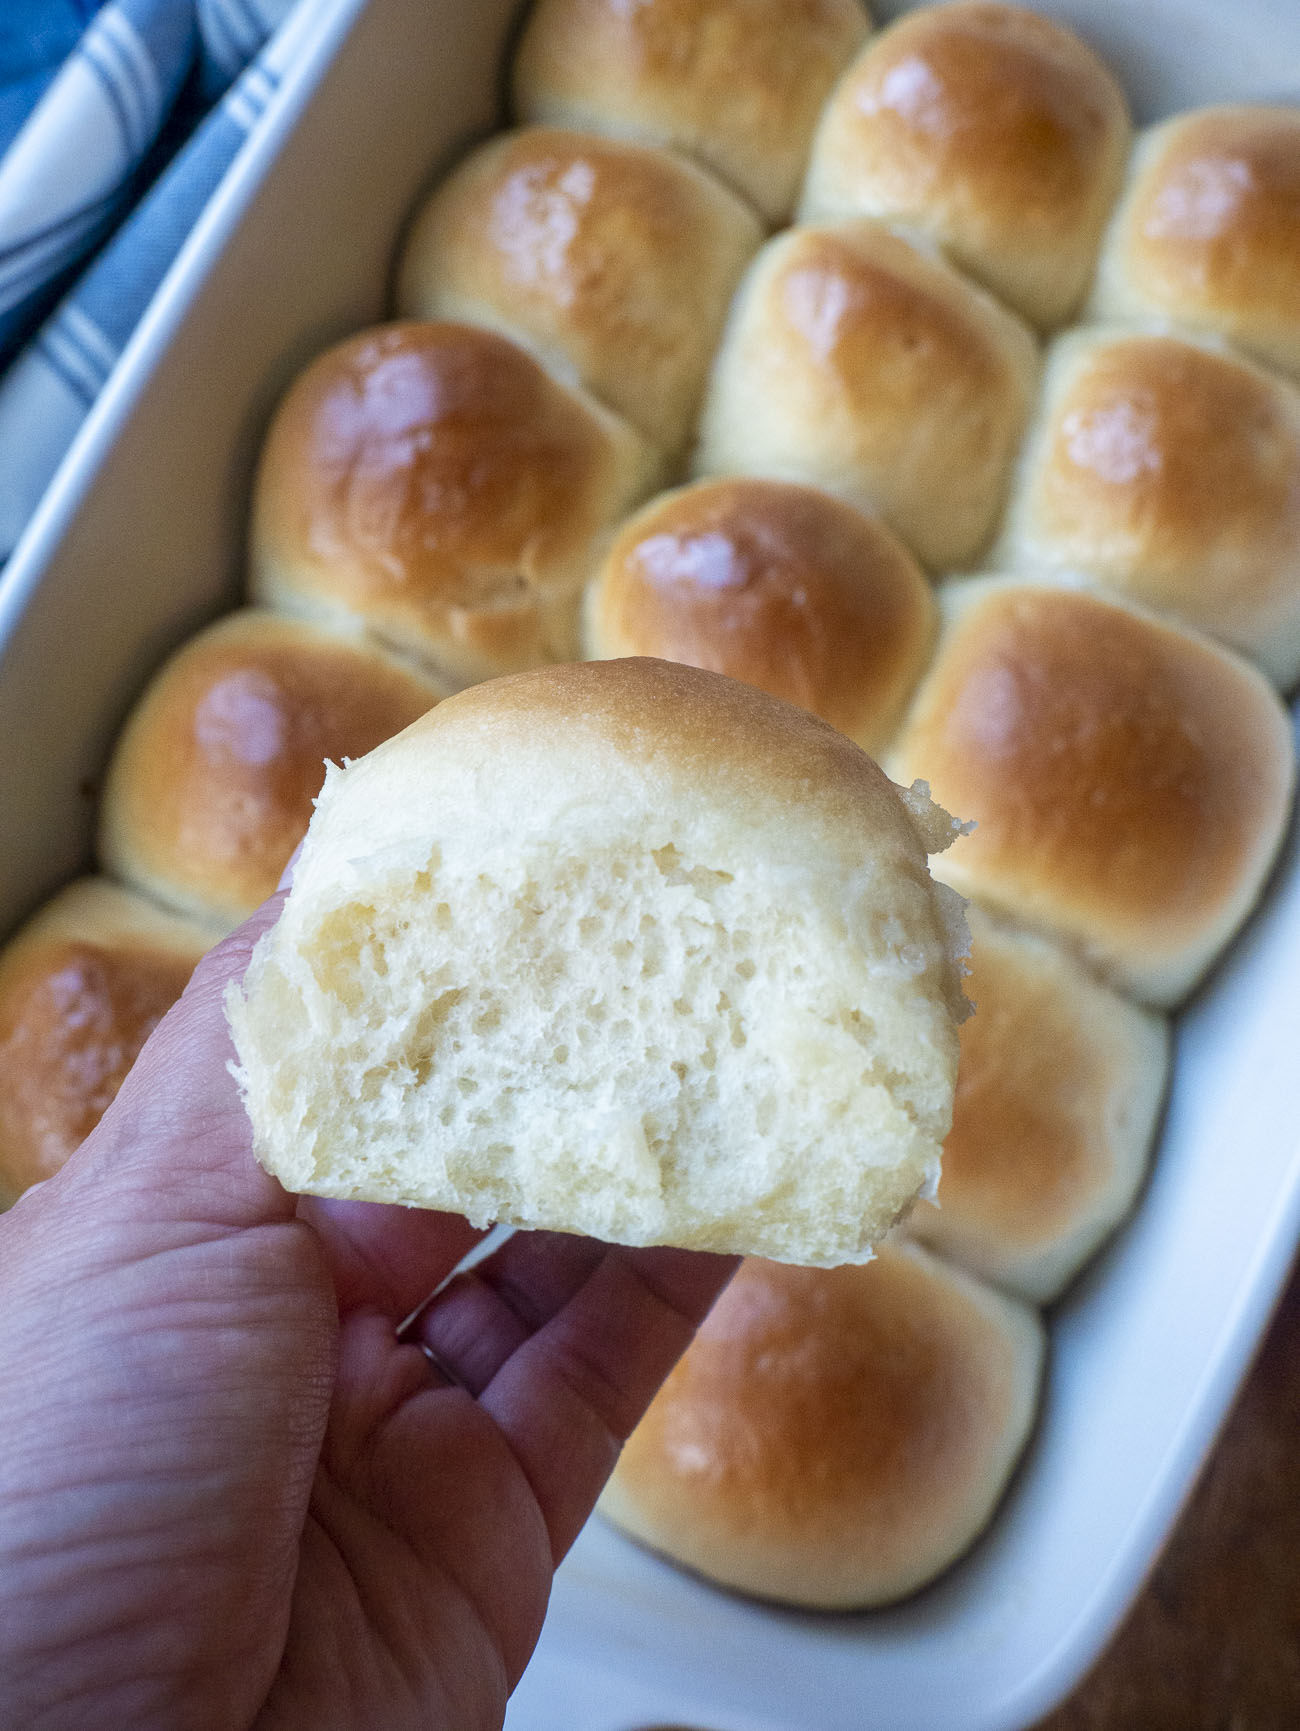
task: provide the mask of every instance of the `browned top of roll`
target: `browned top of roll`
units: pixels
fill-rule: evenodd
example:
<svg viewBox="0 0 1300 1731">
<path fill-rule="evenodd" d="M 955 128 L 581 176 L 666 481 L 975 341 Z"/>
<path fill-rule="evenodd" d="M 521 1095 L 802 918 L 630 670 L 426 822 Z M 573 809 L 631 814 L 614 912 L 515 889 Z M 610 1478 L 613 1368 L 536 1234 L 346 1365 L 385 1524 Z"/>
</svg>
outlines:
<svg viewBox="0 0 1300 1731">
<path fill-rule="evenodd" d="M 789 214 L 816 118 L 835 78 L 866 34 L 869 21 L 860 0 L 637 0 L 537 0 L 521 42 L 514 75 L 515 107 L 520 119 L 554 121 L 670 143 L 698 157 L 747 196 L 774 223 Z"/>
<path fill-rule="evenodd" d="M 927 370 L 956 375 L 970 394 L 994 393 L 1002 388 L 1004 368 L 997 346 L 983 337 L 976 303 L 962 294 L 959 279 L 945 275 L 931 260 L 897 237 L 860 225 L 792 230 L 790 259 L 783 283 L 783 311 L 791 327 L 836 360 L 836 373 L 862 413 L 879 403 L 886 413 L 903 414 L 918 406 L 918 387 Z"/>
<path fill-rule="evenodd" d="M 1300 657 L 1300 393 L 1247 361 L 1169 336 L 1082 331 L 1062 340 L 1049 366 L 1043 422 L 1031 437 L 1023 480 L 1008 520 L 1007 551 L 1019 564 L 1084 570 L 1155 607 L 1171 611 L 1256 656 L 1274 677 L 1289 684 Z"/>
<path fill-rule="evenodd" d="M 1037 479 L 1039 530 L 1062 543 L 1062 558 L 1097 568 L 1090 548 L 1121 549 L 1141 541 L 1133 562 L 1148 573 L 1151 585 L 1174 585 L 1188 568 L 1205 569 L 1208 553 L 1225 538 L 1234 546 L 1248 537 L 1257 557 L 1256 583 L 1269 586 L 1268 560 L 1287 555 L 1300 533 L 1300 402 L 1252 367 L 1172 337 L 1137 335 L 1112 339 L 1075 338 L 1078 364 L 1051 418 L 1050 444 Z"/>
<path fill-rule="evenodd" d="M 533 357 L 499 334 L 449 322 L 410 322 L 369 330 L 329 350 L 303 373 L 282 402 L 268 435 L 256 490 L 253 533 L 253 587 L 257 599 L 359 614 L 379 631 L 462 677 L 473 678 L 550 658 L 537 610 L 558 593 L 576 594 L 590 537 L 635 496 L 645 456 L 639 440 L 609 413 L 553 380 Z"/>
<path fill-rule="evenodd" d="M 952 618 L 898 743 L 893 773 L 927 778 L 937 800 L 976 824 L 941 868 L 957 888 L 1074 939 L 1139 995 L 1166 1002 L 1184 991 L 1253 901 L 1281 835 L 1290 797 L 1293 757 L 1287 714 L 1260 675 L 1210 642 L 1090 593 L 994 581 L 957 585 L 947 602 Z"/>
<path fill-rule="evenodd" d="M 585 386 L 667 451 L 684 444 L 735 281 L 764 234 L 751 208 L 694 163 L 666 150 L 540 125 L 501 135 L 473 152 L 440 186 L 417 218 L 405 248 L 399 284 L 400 310 L 422 317 L 466 318 L 523 338 L 576 371 Z"/>
<path fill-rule="evenodd" d="M 950 250 L 956 261 L 1034 320 L 1046 324 L 1066 317 L 1080 294 L 1121 171 L 1128 131 L 1126 101 L 1112 73 L 1074 32 L 1020 7 L 963 0 L 910 12 L 869 44 L 839 86 L 817 138 L 807 200 L 811 214 L 869 214 L 921 225 Z M 1051 254 L 1066 254 L 1064 275 Z"/>
<path fill-rule="evenodd" d="M 601 1507 L 634 1535 L 715 1580 L 761 1597 L 814 1606 L 848 1607 L 878 1603 L 914 1589 L 965 1548 L 984 1522 L 1025 1436 L 1032 1412 L 1040 1348 L 1037 1324 L 1028 1312 L 910 1248 L 885 1246 L 870 1266 L 815 1270 L 751 1261 L 744 1263 L 625 1448 Z"/>
<path fill-rule="evenodd" d="M 883 525 L 818 489 L 763 479 L 734 478 L 703 482 L 663 495 L 634 516 L 620 531 L 587 598 L 587 648 L 596 657 L 647 655 L 709 669 L 746 682 L 818 714 L 869 750 L 879 750 L 920 673 L 933 634 L 935 610 L 930 589 L 914 559 Z"/>
<path fill-rule="evenodd" d="M 929 1246 L 1037 1302 L 1053 1299 L 1131 1204 L 1145 1164 L 1165 1080 L 1168 1044 L 1163 1020 L 1104 987 L 1072 957 L 1042 937 L 999 925 L 969 906 L 972 950 L 965 988 L 977 1009 L 961 1027 L 961 1054 L 952 1129 L 945 1141 L 937 1205 L 922 1201 L 909 1217 L 907 1228 Z"/>
<path fill-rule="evenodd" d="M 1037 368 L 1037 347 L 1024 323 L 942 261 L 872 221 L 800 226 L 778 236 L 759 253 L 741 285 L 706 398 L 695 465 L 698 474 L 737 472 L 776 474 L 828 487 L 876 510 L 927 564 L 940 568 L 973 558 L 987 538 L 1002 498 L 1008 465 L 1022 431 Z"/>
<path fill-rule="evenodd" d="M 1294 108 L 1221 106 L 1176 116 L 1141 139 L 1132 188 L 1120 215 L 1098 289 L 1101 309 L 1127 311 L 1141 303 L 1183 320 L 1219 328 L 1264 357 L 1300 372 L 1300 111 Z"/>
<path fill-rule="evenodd" d="M 1082 1008 L 1094 1012 L 1091 1026 L 1075 1003 L 1089 983 L 1086 975 L 1062 956 L 1054 967 L 1045 943 L 1027 939 L 1003 941 L 980 925 L 965 986 L 977 1011 L 962 1028 L 960 1068 L 953 1128 L 945 1143 L 939 1203 L 994 1213 L 1000 1233 L 1033 1245 L 1068 1226 L 1110 1178 L 1101 1132 L 1106 1129 L 1104 1110 L 1116 1070 L 1128 1057 L 1096 1014 L 1099 1006 L 1117 1005 L 1116 1018 L 1142 1014 L 1095 985 Z"/>
<path fill-rule="evenodd" d="M 362 755 L 424 713 L 438 698 L 434 686 L 392 656 L 261 610 L 244 610 L 221 621 L 185 645 L 156 677 L 123 733 L 106 781 L 101 852 L 110 869 L 169 903 L 230 924 L 239 922 L 272 893 L 282 870 L 305 831 L 324 776 L 324 763 Z"/>
<path fill-rule="evenodd" d="M 0 956 L 0 1206 L 17 1198 L 27 1187 L 54 1174 L 98 1123 L 150 1033 L 182 992 L 197 961 L 216 936 L 167 915 L 105 880 L 87 879 L 70 886 L 28 923 Z"/>
</svg>

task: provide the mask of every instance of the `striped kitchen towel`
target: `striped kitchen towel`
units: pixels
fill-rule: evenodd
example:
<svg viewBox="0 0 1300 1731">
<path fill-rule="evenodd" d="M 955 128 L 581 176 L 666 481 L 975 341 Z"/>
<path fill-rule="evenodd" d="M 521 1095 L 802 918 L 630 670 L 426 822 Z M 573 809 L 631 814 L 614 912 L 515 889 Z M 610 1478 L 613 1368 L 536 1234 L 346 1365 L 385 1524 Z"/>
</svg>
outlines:
<svg viewBox="0 0 1300 1731">
<path fill-rule="evenodd" d="M 12 137 L 0 162 L 0 365 L 40 304 L 108 232 L 111 237 L 0 377 L 0 561 L 7 556 L 185 237 L 261 115 L 285 70 L 276 51 L 287 38 L 275 35 L 293 0 L 105 0 Z M 156 166 L 191 110 L 200 113 L 211 108 L 159 175 Z M 77 0 L 42 0 L 45 15 L 78 11 Z M 5 0 L 5 7 L 35 13 L 34 0 Z M 0 83 L 21 58 L 12 52 L 8 65 L 0 58 Z M 7 40 L 0 28 L 0 55 L 16 46 Z"/>
</svg>

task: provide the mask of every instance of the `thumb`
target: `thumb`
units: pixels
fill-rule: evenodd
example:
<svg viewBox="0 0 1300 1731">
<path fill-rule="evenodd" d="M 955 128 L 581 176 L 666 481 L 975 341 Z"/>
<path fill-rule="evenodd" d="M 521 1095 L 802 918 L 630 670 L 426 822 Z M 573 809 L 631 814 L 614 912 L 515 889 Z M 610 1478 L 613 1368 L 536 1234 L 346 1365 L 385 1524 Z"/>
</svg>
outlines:
<svg viewBox="0 0 1300 1731">
<path fill-rule="evenodd" d="M 286 892 L 283 888 L 201 960 L 184 994 L 151 1035 L 102 1121 L 63 1171 L 74 1186 L 109 1187 L 149 1217 L 195 1220 L 237 1228 L 292 1217 L 295 1201 L 254 1160 L 249 1122 L 229 1067 L 235 1056 L 223 1008 L 228 982 L 242 978 L 257 940 L 277 921 Z"/>
</svg>

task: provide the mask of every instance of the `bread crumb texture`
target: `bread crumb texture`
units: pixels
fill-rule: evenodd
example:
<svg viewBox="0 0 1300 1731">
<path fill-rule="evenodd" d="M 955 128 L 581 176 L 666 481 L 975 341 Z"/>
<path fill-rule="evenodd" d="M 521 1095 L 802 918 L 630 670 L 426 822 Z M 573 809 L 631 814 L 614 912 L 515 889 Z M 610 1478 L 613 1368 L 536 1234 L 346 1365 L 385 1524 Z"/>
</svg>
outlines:
<svg viewBox="0 0 1300 1731">
<path fill-rule="evenodd" d="M 329 776 L 281 923 L 263 939 L 228 1008 L 259 1158 L 293 1190 L 449 1208 L 471 1218 L 585 1232 L 628 1244 L 669 1242 L 811 1263 L 858 1261 L 918 1194 L 932 1189 L 951 1115 L 965 930 L 954 895 L 930 881 L 925 849 L 954 828 L 916 793 L 908 805 L 866 755 L 801 711 L 714 675 L 651 661 L 616 661 L 522 675 L 463 693 L 366 758 Z"/>
</svg>

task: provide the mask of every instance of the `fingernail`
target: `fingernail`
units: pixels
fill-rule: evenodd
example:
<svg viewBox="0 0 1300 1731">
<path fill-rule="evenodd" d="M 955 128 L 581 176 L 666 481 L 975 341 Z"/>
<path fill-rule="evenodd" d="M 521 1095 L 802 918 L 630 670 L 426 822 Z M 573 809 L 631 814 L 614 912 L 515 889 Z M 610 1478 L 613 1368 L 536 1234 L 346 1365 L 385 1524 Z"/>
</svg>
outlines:
<svg viewBox="0 0 1300 1731">
<path fill-rule="evenodd" d="M 291 887 L 295 868 L 304 843 L 300 841 L 295 847 L 279 879 L 276 887 L 277 893 Z"/>
</svg>

